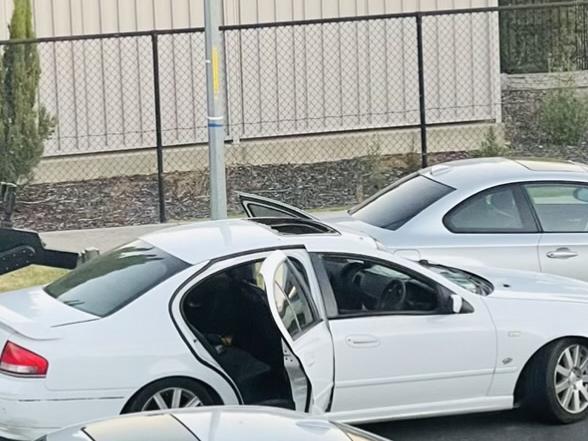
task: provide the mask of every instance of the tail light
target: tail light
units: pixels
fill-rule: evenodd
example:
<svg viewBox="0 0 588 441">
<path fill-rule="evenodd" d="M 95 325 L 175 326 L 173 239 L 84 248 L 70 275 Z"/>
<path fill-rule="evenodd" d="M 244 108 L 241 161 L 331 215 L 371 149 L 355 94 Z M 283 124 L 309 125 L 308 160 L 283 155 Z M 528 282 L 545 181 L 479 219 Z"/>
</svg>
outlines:
<svg viewBox="0 0 588 441">
<path fill-rule="evenodd" d="M 48 361 L 44 358 L 32 352 L 9 341 L 5 345 L 0 358 L 0 372 L 21 376 L 43 377 L 47 374 L 48 366 Z"/>
</svg>

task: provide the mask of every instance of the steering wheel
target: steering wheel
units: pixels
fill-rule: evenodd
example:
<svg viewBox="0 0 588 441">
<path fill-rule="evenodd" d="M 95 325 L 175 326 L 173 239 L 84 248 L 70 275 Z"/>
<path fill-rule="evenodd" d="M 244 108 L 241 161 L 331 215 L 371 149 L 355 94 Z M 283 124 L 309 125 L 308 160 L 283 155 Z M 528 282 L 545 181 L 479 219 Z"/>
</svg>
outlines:
<svg viewBox="0 0 588 441">
<path fill-rule="evenodd" d="M 400 310 L 407 298 L 407 290 L 405 282 L 401 280 L 394 280 L 385 287 L 379 300 L 377 310 L 382 311 L 393 311 Z"/>
<path fill-rule="evenodd" d="M 338 287 L 342 295 L 339 300 L 341 309 L 357 310 L 361 310 L 362 306 L 360 281 L 357 274 L 366 266 L 359 262 L 353 262 L 344 266 L 341 271 L 339 279 L 340 283 Z"/>
</svg>

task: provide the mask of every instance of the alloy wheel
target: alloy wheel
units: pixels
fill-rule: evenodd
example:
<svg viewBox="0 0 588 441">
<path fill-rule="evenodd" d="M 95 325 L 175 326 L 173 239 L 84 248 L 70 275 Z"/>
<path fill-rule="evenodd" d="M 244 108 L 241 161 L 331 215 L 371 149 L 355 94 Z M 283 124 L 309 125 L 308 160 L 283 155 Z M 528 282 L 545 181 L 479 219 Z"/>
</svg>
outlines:
<svg viewBox="0 0 588 441">
<path fill-rule="evenodd" d="M 202 400 L 193 392 L 184 388 L 174 387 L 161 390 L 148 399 L 142 409 L 142 411 L 162 410 L 169 409 L 190 408 L 203 406 Z"/>
<path fill-rule="evenodd" d="M 579 414 L 585 411 L 588 407 L 588 349 L 581 345 L 575 344 L 566 348 L 561 354 L 556 365 L 554 375 L 555 393 L 560 406 L 566 411 L 571 414 Z"/>
</svg>

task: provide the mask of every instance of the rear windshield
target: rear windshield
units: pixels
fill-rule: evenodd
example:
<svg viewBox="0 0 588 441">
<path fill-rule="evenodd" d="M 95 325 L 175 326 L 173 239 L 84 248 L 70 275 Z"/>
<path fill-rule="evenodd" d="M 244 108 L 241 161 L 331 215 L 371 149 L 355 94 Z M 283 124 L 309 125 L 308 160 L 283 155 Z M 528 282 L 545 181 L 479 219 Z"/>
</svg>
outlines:
<svg viewBox="0 0 588 441">
<path fill-rule="evenodd" d="M 398 229 L 430 205 L 452 192 L 455 189 L 427 178 L 419 174 L 413 174 L 393 184 L 375 195 L 349 212 L 354 218 L 375 226 L 392 230 Z"/>
<path fill-rule="evenodd" d="M 147 243 L 140 241 L 136 241 L 98 257 L 74 270 L 51 284 L 45 287 L 45 291 L 54 298 L 69 306 L 100 317 L 110 315 L 136 299 L 149 290 L 170 277 L 187 268 L 188 264 Z"/>
</svg>

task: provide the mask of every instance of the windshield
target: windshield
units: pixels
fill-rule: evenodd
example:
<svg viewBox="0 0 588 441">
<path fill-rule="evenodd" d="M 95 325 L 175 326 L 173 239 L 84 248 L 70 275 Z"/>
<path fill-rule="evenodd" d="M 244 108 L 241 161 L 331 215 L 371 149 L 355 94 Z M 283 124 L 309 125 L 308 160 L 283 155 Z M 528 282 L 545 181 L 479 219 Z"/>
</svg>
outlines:
<svg viewBox="0 0 588 441">
<path fill-rule="evenodd" d="M 350 211 L 353 217 L 369 224 L 382 228 L 397 230 L 428 207 L 453 191 L 454 189 L 418 174 L 413 174 L 393 184 Z"/>
<path fill-rule="evenodd" d="M 454 268 L 437 264 L 433 264 L 427 261 L 420 261 L 421 265 L 444 277 L 453 283 L 475 294 L 486 296 L 490 295 L 494 290 L 493 285 L 488 281 L 480 277 L 468 272 Z"/>
<path fill-rule="evenodd" d="M 72 271 L 45 288 L 48 294 L 65 304 L 72 307 L 97 316 L 102 317 L 112 314 L 133 301 L 149 290 L 170 277 L 187 268 L 188 264 L 145 242 L 136 241 L 98 257 Z"/>
</svg>

